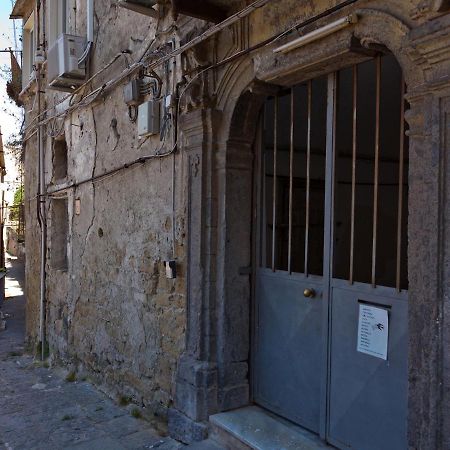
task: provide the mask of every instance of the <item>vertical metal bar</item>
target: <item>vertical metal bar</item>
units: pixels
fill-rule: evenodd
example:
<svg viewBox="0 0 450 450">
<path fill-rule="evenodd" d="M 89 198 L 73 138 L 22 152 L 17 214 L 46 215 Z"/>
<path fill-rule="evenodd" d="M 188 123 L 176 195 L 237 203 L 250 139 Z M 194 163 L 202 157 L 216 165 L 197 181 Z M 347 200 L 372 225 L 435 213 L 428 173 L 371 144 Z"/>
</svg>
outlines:
<svg viewBox="0 0 450 450">
<path fill-rule="evenodd" d="M 278 96 L 275 96 L 274 101 L 274 137 L 273 160 L 273 194 L 272 215 L 273 213 L 272 222 L 272 271 L 275 271 L 275 253 L 276 247 L 275 243 L 276 237 L 276 199 L 277 191 L 276 187 L 277 175 L 277 133 L 278 111 Z"/>
<path fill-rule="evenodd" d="M 288 272 L 291 273 L 292 244 L 292 218 L 293 210 L 292 212 L 293 196 L 293 168 L 294 146 L 294 89 L 292 86 L 290 93 L 290 147 L 289 170 L 289 214 L 288 247 Z"/>
<path fill-rule="evenodd" d="M 312 101 L 312 82 L 313 81 L 309 80 L 307 86 L 307 112 L 308 116 L 307 121 L 307 134 L 306 177 L 306 196 L 305 233 L 305 240 L 304 263 L 304 272 L 307 277 L 309 273 L 308 264 L 309 238 L 310 207 L 310 176 L 311 154 L 311 123 Z"/>
<path fill-rule="evenodd" d="M 381 84 L 381 57 L 377 56 L 375 60 L 376 68 L 376 98 L 375 139 L 374 184 L 373 207 L 373 222 L 372 245 L 372 268 L 371 279 L 372 287 L 376 287 L 376 260 L 377 238 L 378 199 L 379 169 L 379 153 L 380 131 L 380 106 Z"/>
<path fill-rule="evenodd" d="M 257 215 L 260 225 L 258 228 L 260 235 L 257 240 L 259 251 L 260 252 L 259 267 L 264 267 L 265 269 L 268 265 L 267 256 L 267 207 L 266 203 L 267 173 L 266 159 L 267 155 L 266 142 L 266 137 L 268 116 L 267 111 L 267 101 L 264 106 L 263 118 L 261 122 L 261 130 L 259 134 L 259 145 L 256 147 L 259 165 L 258 166 L 259 170 L 257 171 L 258 177 L 256 183 L 259 187 L 257 191 L 259 198 L 257 205 Z"/>
<path fill-rule="evenodd" d="M 354 280 L 354 248 L 355 226 L 355 208 L 356 186 L 356 165 L 357 143 L 357 96 L 358 74 L 358 68 L 356 64 L 353 67 L 352 84 L 353 82 L 352 93 L 352 167 L 351 197 L 351 219 L 350 242 L 349 280 L 350 284 L 353 284 Z"/>
<path fill-rule="evenodd" d="M 328 76 L 326 147 L 325 188 L 324 225 L 324 266 L 323 271 L 324 285 L 322 311 L 323 320 L 322 325 L 323 347 L 322 378 L 321 403 L 320 435 L 323 439 L 328 435 L 329 423 L 330 397 L 328 394 L 330 390 L 331 341 L 331 323 L 332 303 L 331 292 L 333 249 L 334 196 L 335 160 L 336 147 L 335 143 L 336 139 L 336 105 L 337 73 L 335 72 Z"/>
<path fill-rule="evenodd" d="M 399 293 L 401 290 L 401 257 L 402 237 L 403 191 L 404 169 L 404 149 L 405 133 L 404 124 L 405 126 L 404 117 L 404 106 L 405 83 L 402 74 L 401 85 L 401 97 L 400 120 L 400 138 L 399 161 L 399 180 L 398 203 L 397 230 L 397 247 L 396 270 L 396 288 Z"/>
<path fill-rule="evenodd" d="M 266 239 L 267 219 L 265 202 L 267 197 L 265 196 L 267 174 L 265 168 L 268 120 L 267 107 L 268 103 L 266 99 L 263 112 L 258 121 L 259 129 L 255 149 L 255 162 L 253 170 L 254 174 L 252 178 L 254 201 L 252 206 L 254 221 L 252 243 L 253 249 L 251 283 L 251 298 L 250 305 L 251 345 L 249 375 L 249 379 L 255 384 L 257 374 L 255 370 L 256 354 L 258 331 L 258 319 L 259 315 L 257 297 L 257 285 L 258 273 L 261 268 L 268 268 L 266 253 L 267 242 Z M 252 401 L 254 393 L 250 392 Z M 256 263 L 260 260 L 260 264 Z"/>
</svg>

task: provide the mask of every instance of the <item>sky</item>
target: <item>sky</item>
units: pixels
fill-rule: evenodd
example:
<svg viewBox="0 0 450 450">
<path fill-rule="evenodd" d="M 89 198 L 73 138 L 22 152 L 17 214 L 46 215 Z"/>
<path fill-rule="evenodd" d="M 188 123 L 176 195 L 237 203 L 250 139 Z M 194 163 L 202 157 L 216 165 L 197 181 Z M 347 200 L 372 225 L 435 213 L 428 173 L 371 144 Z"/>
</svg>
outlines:
<svg viewBox="0 0 450 450">
<path fill-rule="evenodd" d="M 7 143 L 11 137 L 19 131 L 20 127 L 20 121 L 14 119 L 11 115 L 11 113 L 17 116 L 19 112 L 19 108 L 14 105 L 11 105 L 8 97 L 6 93 L 6 81 L 2 75 L 0 78 L 0 125 L 3 136 L 3 142 Z M 12 4 L 11 0 L 0 0 L 0 50 L 8 49 L 10 47 L 14 47 L 13 28 L 13 21 L 9 19 L 12 8 Z M 8 53 L 0 53 L 0 68 L 5 65 L 10 66 L 10 57 Z M 19 33 L 21 28 L 21 20 L 15 20 L 17 32 Z M 18 45 L 21 45 L 20 40 Z"/>
</svg>

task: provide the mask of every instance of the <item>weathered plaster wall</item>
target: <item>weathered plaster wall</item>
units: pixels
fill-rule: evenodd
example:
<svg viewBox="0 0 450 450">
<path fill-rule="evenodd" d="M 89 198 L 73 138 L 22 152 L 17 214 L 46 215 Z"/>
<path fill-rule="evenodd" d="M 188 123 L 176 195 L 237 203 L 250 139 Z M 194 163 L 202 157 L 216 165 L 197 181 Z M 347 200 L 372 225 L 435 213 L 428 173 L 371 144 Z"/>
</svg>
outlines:
<svg viewBox="0 0 450 450">
<path fill-rule="evenodd" d="M 24 161 L 24 170 L 25 176 L 24 193 L 25 215 L 26 219 L 25 238 L 26 252 L 25 265 L 26 281 L 25 285 L 26 305 L 26 323 L 27 339 L 32 347 L 39 341 L 39 266 L 40 244 L 40 230 L 37 219 L 37 198 L 38 177 L 37 179 L 38 164 L 37 141 L 35 136 L 25 144 Z"/>
<path fill-rule="evenodd" d="M 318 16 L 331 8 L 344 4 L 345 0 L 318 0 L 302 2 L 300 6 L 296 0 L 282 0 L 277 2 L 272 2 L 265 8 L 254 13 L 250 26 L 251 32 L 251 43 L 253 44 L 270 37 L 289 28 L 289 27 L 308 20 L 313 17 Z M 387 2 L 383 0 L 363 0 L 347 7 L 349 11 L 356 8 L 368 7 L 400 17 L 409 24 L 414 24 L 411 14 L 420 2 L 420 0 L 395 0 Z M 289 10 L 289 14 L 285 13 Z"/>
<path fill-rule="evenodd" d="M 176 362 L 184 346 L 185 312 L 185 237 L 184 222 L 185 210 L 180 157 L 175 159 L 175 255 L 172 255 L 172 157 L 151 161 L 95 183 L 87 183 L 54 195 L 68 199 L 68 260 L 66 269 L 55 268 L 52 263 L 54 252 L 51 230 L 62 226 L 54 221 L 51 198 L 47 199 L 48 235 L 46 310 L 47 318 L 46 330 L 52 360 L 71 364 L 77 371 L 90 375 L 110 393 L 117 396 L 125 396 L 161 415 L 172 402 Z M 79 110 L 61 120 L 51 121 L 46 128 L 46 182 L 50 191 L 108 171 L 143 156 L 152 154 L 162 147 L 158 136 L 142 142 L 137 139 L 137 125 L 130 121 L 121 86 L 91 107 Z M 91 74 L 101 69 L 119 53 L 125 51 L 110 68 L 94 81 L 94 87 L 117 75 L 131 63 L 139 58 L 155 37 L 156 21 L 117 7 L 109 1 L 96 1 L 95 18 L 96 45 L 92 60 Z M 30 341 L 38 342 L 39 312 L 39 230 L 35 218 L 36 203 L 30 200 L 27 211 L 27 277 L 28 297 L 27 330 Z M 53 179 L 52 136 L 63 135 L 68 145 L 68 179 L 57 181 Z M 29 141 L 26 154 L 27 199 L 36 197 L 37 177 L 37 142 Z M 77 2 L 69 18 L 69 31 L 75 34 L 85 34 L 85 2 Z M 177 279 L 171 280 L 166 278 L 163 262 L 174 256 L 177 260 Z M 49 90 L 44 96 L 47 106 L 51 106 L 67 95 Z M 80 214 L 75 214 L 74 201 L 80 201 Z M 174 144 L 169 135 L 164 151 Z M 61 111 L 68 106 L 66 101 L 57 110 Z"/>
<path fill-rule="evenodd" d="M 189 153 L 192 161 L 197 159 L 204 185 L 192 182 L 188 189 L 201 189 L 202 195 L 195 203 L 209 212 L 205 215 L 193 214 L 188 219 L 190 224 L 206 223 L 200 244 L 207 248 L 214 242 L 217 250 L 214 254 L 207 252 L 194 256 L 204 261 L 207 268 L 202 272 L 193 272 L 193 279 L 206 289 L 199 296 L 200 286 L 190 292 L 191 312 L 188 316 L 189 335 L 187 350 L 180 363 L 177 384 L 176 409 L 171 411 L 170 422 L 172 432 L 183 440 L 197 439 L 206 433 L 200 422 L 216 411 L 237 407 L 248 402 L 248 365 L 238 357 L 249 352 L 247 337 L 249 322 L 246 308 L 251 304 L 243 279 L 236 276 L 237 269 L 245 259 L 252 243 L 240 241 L 239 249 L 233 249 L 233 232 L 240 220 L 240 233 L 245 235 L 248 226 L 243 219 L 249 207 L 244 196 L 233 202 L 233 191 L 250 176 L 249 127 L 248 117 L 257 118 L 258 93 L 270 94 L 270 87 L 252 83 L 256 77 L 274 84 L 288 85 L 306 74 L 310 63 L 316 63 L 317 74 L 352 62 L 344 55 L 330 52 L 346 32 L 342 32 L 286 56 L 273 56 L 273 46 L 254 53 L 255 68 L 248 68 L 249 61 L 236 62 L 221 68 L 217 77 L 216 108 L 202 113 L 193 112 L 183 119 L 189 138 Z M 410 227 L 410 298 L 409 325 L 411 334 L 409 348 L 409 441 L 412 448 L 447 448 L 450 431 L 448 424 L 448 376 L 444 374 L 448 369 L 446 345 L 448 333 L 441 328 L 445 320 L 446 290 L 441 264 L 447 260 L 438 249 L 446 239 L 447 230 L 439 217 L 445 211 L 442 174 L 446 171 L 447 128 L 448 62 L 450 58 L 447 44 L 446 17 L 439 17 L 436 6 L 430 2 L 385 2 L 368 1 L 355 3 L 345 11 L 360 11 L 360 21 L 351 31 L 366 45 L 383 45 L 391 50 L 402 66 L 407 84 L 411 108 L 406 117 L 410 125 L 411 153 L 415 159 L 411 164 Z M 250 42 L 259 42 L 260 38 L 271 36 L 270 28 L 284 31 L 292 16 L 307 18 L 313 15 L 311 9 L 291 4 L 290 12 L 272 23 L 269 8 L 282 8 L 290 2 L 278 2 L 258 12 L 260 25 L 249 22 Z M 245 20 L 240 32 L 244 44 L 246 35 Z M 254 98 L 247 101 L 249 84 Z M 233 134 L 233 123 L 242 125 Z M 225 55 L 234 53 L 229 48 L 223 49 Z M 238 218 L 231 212 L 240 209 Z M 235 177 L 236 169 L 240 170 L 239 177 Z M 318 23 L 325 24 L 329 18 Z"/>
<path fill-rule="evenodd" d="M 72 215 L 72 253 L 68 273 L 71 278 L 68 311 L 68 332 L 70 353 L 82 362 L 85 368 L 98 373 L 106 383 L 147 403 L 156 402 L 166 406 L 170 403 L 173 373 L 177 357 L 183 348 L 185 299 L 184 290 L 183 210 L 177 209 L 176 248 L 179 267 L 178 277 L 173 281 L 166 278 L 163 261 L 170 259 L 172 251 L 171 234 L 171 181 L 172 157 L 134 168 L 94 184 L 86 184 L 74 190 L 73 197 L 81 199 L 81 215 Z M 136 129 L 129 122 L 126 108 L 120 96 L 112 96 L 101 105 L 77 116 L 84 126 L 72 128 L 70 160 L 76 179 L 84 178 L 86 173 L 98 174 L 155 151 L 152 141 L 136 150 Z M 90 163 L 79 164 L 79 148 L 92 148 L 92 157 Z M 177 200 L 183 199 L 179 175 L 177 181 Z M 117 121 L 116 134 L 111 128 L 112 121 Z M 180 174 L 180 168 L 177 164 L 176 173 Z"/>
<path fill-rule="evenodd" d="M 269 48 L 198 77 L 184 97 L 180 149 L 176 157 L 176 254 L 179 272 L 176 280 L 166 280 L 161 262 L 171 254 L 171 186 L 172 158 L 155 160 L 94 184 L 88 182 L 66 192 L 69 206 L 69 242 L 67 271 L 51 268 L 52 243 L 49 237 L 47 329 L 52 355 L 97 376 L 98 381 L 117 394 L 130 396 L 163 414 L 176 398 L 172 419 L 172 433 L 187 440 L 204 436 L 205 428 L 195 426 L 213 412 L 245 405 L 249 400 L 250 276 L 244 271 L 251 263 L 251 190 L 255 122 L 262 99 L 270 92 L 270 85 L 252 84 L 252 95 L 245 91 L 257 78 L 287 83 L 277 71 L 279 65 L 292 72 L 313 55 L 311 50 L 327 52 L 322 43 L 299 57 L 281 57 L 269 67 L 263 64 Z M 439 33 L 432 26 L 414 41 L 410 32 L 436 16 L 426 0 L 365 1 L 358 1 L 345 10 L 367 9 L 355 31 L 358 38 L 387 45 L 397 56 L 416 95 L 414 117 L 408 117 L 415 141 L 411 153 L 417 156 L 411 173 L 418 176 L 411 186 L 418 204 L 432 209 L 425 222 L 418 209 L 413 215 L 412 230 L 427 230 L 427 236 L 434 239 L 438 228 L 443 234 L 438 201 L 441 191 L 435 176 L 445 162 L 430 151 L 421 166 L 421 142 L 429 142 L 433 122 L 436 149 L 448 146 L 448 136 L 439 129 L 440 119 L 447 125 L 448 102 L 439 100 L 444 91 L 429 95 L 448 72 L 448 66 L 437 66 L 445 50 L 428 48 L 427 34 Z M 439 433 L 450 435 L 449 424 L 437 431 L 446 411 L 440 389 L 448 396 L 448 379 L 443 389 L 441 367 L 443 306 L 440 300 L 446 295 L 438 285 L 437 240 L 430 252 L 428 243 L 414 241 L 410 251 L 412 282 L 410 324 L 414 334 L 410 346 L 410 404 L 413 408 L 410 420 L 410 440 L 422 448 L 442 448 Z M 141 156 L 154 153 L 161 143 L 155 137 L 138 146 L 135 124 L 130 122 L 120 86 L 90 107 L 72 113 L 62 125 L 69 148 L 68 182 L 82 180 L 119 166 Z M 197 70 L 271 36 L 343 2 L 281 0 L 270 4 L 183 58 L 184 75 L 189 79 Z M 92 84 L 95 88 L 139 57 L 155 36 L 155 20 L 116 8 L 110 1 L 96 1 L 96 45 L 91 73 L 96 72 L 122 50 L 131 50 L 130 56 L 122 56 Z M 27 146 L 27 245 L 28 335 L 36 336 L 38 316 L 38 235 L 34 204 L 37 164 L 36 143 L 32 139 Z M 175 39 L 185 41 L 206 27 L 206 23 L 181 18 Z M 85 33 L 84 1 L 78 0 L 70 22 L 75 33 Z M 158 26 L 159 46 L 171 33 L 169 15 Z M 46 139 L 47 182 L 51 184 L 51 141 Z M 62 95 L 48 92 L 45 99 L 50 106 Z M 439 302 L 428 302 L 427 289 L 433 289 Z M 74 202 L 80 199 L 80 214 L 75 214 Z M 435 268 L 429 277 L 425 272 L 429 267 Z M 421 73 L 427 73 L 428 88 Z M 425 254 L 427 265 L 419 262 Z"/>
</svg>

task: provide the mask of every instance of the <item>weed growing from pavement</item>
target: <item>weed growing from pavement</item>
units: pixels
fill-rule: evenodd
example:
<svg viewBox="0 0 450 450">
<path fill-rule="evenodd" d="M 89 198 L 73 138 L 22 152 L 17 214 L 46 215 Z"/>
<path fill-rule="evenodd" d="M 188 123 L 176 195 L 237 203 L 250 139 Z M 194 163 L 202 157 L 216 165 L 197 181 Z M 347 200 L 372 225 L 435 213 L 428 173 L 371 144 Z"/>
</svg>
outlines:
<svg viewBox="0 0 450 450">
<path fill-rule="evenodd" d="M 38 342 L 35 347 L 35 355 L 41 357 L 42 357 L 42 347 L 40 342 Z M 45 343 L 44 346 L 44 359 L 48 358 L 49 354 L 50 354 L 49 347 L 48 343 Z"/>
<path fill-rule="evenodd" d="M 131 415 L 135 418 L 140 419 L 138 418 L 142 418 L 142 414 L 140 410 L 137 408 L 133 408 L 131 411 Z"/>
<path fill-rule="evenodd" d="M 126 396 L 120 396 L 119 401 L 119 405 L 122 406 L 126 406 L 131 403 L 131 398 Z"/>
<path fill-rule="evenodd" d="M 73 372 L 68 373 L 65 379 L 68 382 L 75 382 L 77 378 L 76 377 L 76 373 L 72 371 Z"/>
</svg>

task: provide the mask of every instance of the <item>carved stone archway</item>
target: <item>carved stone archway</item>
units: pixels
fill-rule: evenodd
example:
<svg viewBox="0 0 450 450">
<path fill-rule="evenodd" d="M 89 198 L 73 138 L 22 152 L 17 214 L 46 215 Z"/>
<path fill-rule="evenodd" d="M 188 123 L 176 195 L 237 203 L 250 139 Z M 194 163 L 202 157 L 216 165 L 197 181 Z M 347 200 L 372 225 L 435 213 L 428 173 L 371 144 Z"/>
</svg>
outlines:
<svg viewBox="0 0 450 450">
<path fill-rule="evenodd" d="M 169 411 L 169 427 L 173 436 L 188 442 L 206 437 L 207 431 L 203 422 L 213 413 L 243 406 L 249 403 L 248 361 L 250 346 L 250 311 L 252 242 L 253 144 L 258 124 L 255 120 L 269 91 L 254 81 L 252 66 L 247 60 L 236 66 L 231 86 L 238 95 L 229 93 L 224 98 L 225 102 L 235 99 L 235 103 L 221 111 L 215 109 L 191 111 L 183 117 L 181 124 L 184 138 L 183 150 L 187 156 L 188 225 L 189 245 L 187 327 L 186 350 L 179 362 L 176 384 L 176 408 Z"/>
<path fill-rule="evenodd" d="M 250 346 L 250 277 L 252 238 L 253 146 L 259 109 L 273 85 L 288 85 L 312 75 L 336 69 L 345 59 L 340 52 L 335 60 L 330 52 L 338 45 L 349 45 L 348 62 L 370 56 L 370 52 L 357 56 L 353 51 L 357 40 L 357 53 L 373 44 L 386 46 L 396 57 L 402 67 L 407 85 L 410 108 L 407 113 L 410 141 L 409 250 L 409 331 L 409 440 L 412 448 L 443 448 L 450 446 L 450 377 L 443 371 L 450 366 L 450 332 L 443 327 L 450 315 L 450 289 L 443 281 L 450 279 L 450 229 L 448 225 L 450 206 L 450 185 L 448 181 L 450 141 L 450 81 L 443 81 L 439 74 L 450 69 L 450 52 L 433 52 L 437 47 L 450 39 L 445 15 L 427 28 L 412 30 L 399 19 L 377 10 L 363 9 L 356 11 L 361 19 L 353 28 L 283 58 L 274 57 L 271 46 L 254 55 L 255 66 L 248 59 L 238 64 L 233 77 L 215 109 L 193 110 L 181 119 L 187 164 L 188 220 L 188 291 L 186 351 L 179 362 L 175 406 L 169 413 L 169 425 L 172 435 L 187 442 L 204 438 L 208 432 L 205 422 L 212 413 L 246 405 L 249 400 L 248 361 Z"/>
</svg>

